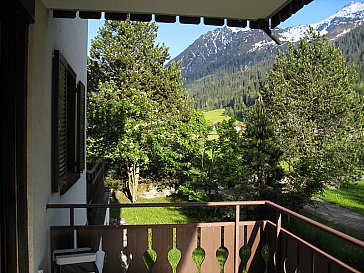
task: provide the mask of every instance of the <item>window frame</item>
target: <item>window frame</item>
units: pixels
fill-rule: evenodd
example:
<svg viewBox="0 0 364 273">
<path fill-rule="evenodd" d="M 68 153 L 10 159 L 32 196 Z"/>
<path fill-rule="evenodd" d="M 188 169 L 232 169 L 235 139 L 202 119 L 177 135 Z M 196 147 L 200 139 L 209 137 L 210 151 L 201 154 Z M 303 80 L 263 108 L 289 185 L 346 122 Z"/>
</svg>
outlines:
<svg viewBox="0 0 364 273">
<path fill-rule="evenodd" d="M 53 54 L 52 97 L 52 188 L 54 192 L 59 192 L 63 194 L 77 182 L 85 168 L 85 88 L 82 82 L 77 80 L 77 75 L 69 64 L 59 50 L 55 50 Z"/>
</svg>

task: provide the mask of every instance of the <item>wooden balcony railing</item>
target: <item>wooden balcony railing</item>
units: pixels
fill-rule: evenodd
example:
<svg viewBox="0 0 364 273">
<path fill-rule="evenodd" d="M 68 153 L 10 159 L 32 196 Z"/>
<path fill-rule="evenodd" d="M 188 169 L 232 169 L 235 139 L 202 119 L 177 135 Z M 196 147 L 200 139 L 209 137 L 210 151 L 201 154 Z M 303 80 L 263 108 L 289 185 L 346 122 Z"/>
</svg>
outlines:
<svg viewBox="0 0 364 273">
<path fill-rule="evenodd" d="M 87 175 L 87 185 L 88 189 L 87 194 L 87 203 L 96 203 L 103 199 L 103 195 L 105 190 L 104 182 L 105 164 L 104 160 L 100 159 L 99 159 L 92 164 L 92 168 L 88 169 L 86 173 Z"/>
<path fill-rule="evenodd" d="M 109 192 L 105 188 L 104 178 L 105 174 L 105 161 L 102 159 L 98 159 L 91 164 L 92 166 L 89 170 L 88 168 L 86 173 L 87 181 L 87 204 L 93 204 L 108 203 L 108 198 Z M 104 222 L 106 210 L 105 208 L 88 208 L 87 212 L 88 222 L 90 224 L 103 224 Z"/>
<path fill-rule="evenodd" d="M 342 240 L 346 243 L 357 247 L 360 251 L 364 251 L 364 242 L 333 229 L 269 201 L 242 201 L 240 202 L 180 203 L 151 203 L 95 205 L 88 205 L 72 204 L 66 205 L 48 204 L 47 209 L 68 208 L 70 212 L 70 226 L 51 226 L 51 246 L 52 250 L 67 248 L 72 248 L 76 243 L 78 247 L 90 247 L 95 251 L 102 249 L 106 254 L 102 272 L 109 273 L 122 272 L 120 260 L 121 256 L 131 253 L 132 257 L 127 272 L 136 273 L 150 272 L 157 273 L 168 273 L 173 271 L 169 257 L 174 250 L 180 253 L 175 272 L 187 273 L 198 272 L 204 273 L 257 272 L 280 272 L 291 273 L 298 272 L 325 273 L 348 272 L 360 272 L 360 268 L 355 269 L 292 233 L 282 225 L 282 217 L 287 216 L 294 218 L 311 225 Z M 235 222 L 221 222 L 186 224 L 128 225 L 104 226 L 74 226 L 74 209 L 85 208 L 167 207 L 235 206 Z M 265 210 L 271 210 L 276 220 L 240 221 L 240 208 L 244 206 L 259 206 Z M 148 269 L 147 252 L 153 249 L 156 253 L 156 259 Z M 202 249 L 202 264 L 197 266 L 194 257 L 196 249 Z M 219 249 L 226 253 L 224 260 L 219 262 L 217 256 Z M 78 235 L 74 243 L 74 233 Z"/>
</svg>

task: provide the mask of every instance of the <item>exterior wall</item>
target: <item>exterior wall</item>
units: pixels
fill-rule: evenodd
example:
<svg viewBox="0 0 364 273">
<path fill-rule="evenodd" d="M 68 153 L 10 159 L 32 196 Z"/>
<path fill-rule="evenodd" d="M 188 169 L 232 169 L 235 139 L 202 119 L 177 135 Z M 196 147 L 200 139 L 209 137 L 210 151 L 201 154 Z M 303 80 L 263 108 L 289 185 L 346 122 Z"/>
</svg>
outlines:
<svg viewBox="0 0 364 273">
<path fill-rule="evenodd" d="M 69 214 L 67 210 L 46 210 L 47 203 L 86 203 L 86 176 L 84 172 L 78 182 L 73 185 L 64 195 L 52 192 L 51 165 L 51 130 L 52 66 L 52 52 L 59 49 L 77 74 L 77 81 L 81 80 L 86 86 L 87 80 L 87 20 L 77 19 L 54 19 L 51 12 L 46 9 L 41 0 L 36 0 L 35 24 L 31 25 L 29 34 L 28 93 L 28 182 L 29 238 L 30 272 L 38 272 L 37 270 L 42 269 L 46 272 L 50 272 L 51 265 L 50 240 L 49 226 L 56 225 L 68 224 Z M 85 224 L 87 216 L 85 210 L 76 211 L 75 224 Z"/>
</svg>

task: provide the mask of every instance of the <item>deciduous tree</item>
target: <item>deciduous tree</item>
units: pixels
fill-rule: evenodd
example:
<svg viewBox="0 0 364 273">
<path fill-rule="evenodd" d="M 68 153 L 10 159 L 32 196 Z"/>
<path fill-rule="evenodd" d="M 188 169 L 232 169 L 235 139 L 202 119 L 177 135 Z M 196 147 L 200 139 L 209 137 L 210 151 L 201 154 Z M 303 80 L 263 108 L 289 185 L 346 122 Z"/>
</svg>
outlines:
<svg viewBox="0 0 364 273">
<path fill-rule="evenodd" d="M 129 20 L 123 21 L 105 21 L 98 34 L 91 42 L 90 57 L 88 63 L 88 84 L 89 88 L 88 97 L 89 104 L 88 113 L 88 155 L 101 156 L 107 158 L 118 175 L 125 181 L 125 185 L 131 196 L 132 201 L 136 201 L 137 185 L 141 174 L 147 175 L 149 167 L 159 163 L 170 168 L 174 167 L 172 163 L 179 159 L 171 148 L 175 141 L 170 137 L 181 123 L 189 122 L 191 115 L 191 104 L 182 86 L 183 81 L 179 64 L 164 65 L 168 57 L 168 49 L 163 45 L 156 44 L 157 26 L 153 23 L 133 22 Z M 159 168 L 158 172 L 169 172 L 164 168 Z"/>
</svg>

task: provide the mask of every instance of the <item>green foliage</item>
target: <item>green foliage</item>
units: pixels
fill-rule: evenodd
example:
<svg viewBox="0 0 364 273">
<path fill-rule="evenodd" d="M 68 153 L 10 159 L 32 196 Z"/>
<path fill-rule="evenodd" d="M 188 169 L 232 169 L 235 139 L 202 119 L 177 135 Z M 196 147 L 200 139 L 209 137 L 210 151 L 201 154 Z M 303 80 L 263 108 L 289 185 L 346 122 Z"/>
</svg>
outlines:
<svg viewBox="0 0 364 273">
<path fill-rule="evenodd" d="M 291 201 L 300 206 L 305 199 L 322 190 L 323 186 L 331 182 L 339 182 L 348 178 L 359 163 L 358 158 L 355 152 L 362 138 L 362 99 L 354 89 L 357 78 L 355 70 L 348 66 L 340 51 L 325 38 L 319 36 L 311 30 L 307 33 L 307 40 L 301 40 L 297 46 L 291 45 L 286 53 L 279 53 L 276 59 L 273 70 L 268 77 L 263 94 L 267 106 L 277 130 L 277 136 L 283 151 L 285 160 L 289 165 L 288 169 L 292 171 L 287 179 L 286 189 L 291 195 Z"/>
<path fill-rule="evenodd" d="M 188 201 L 195 202 L 204 202 L 208 201 L 208 198 L 206 193 L 196 191 L 195 187 L 190 183 L 187 183 L 183 185 L 180 185 L 178 189 L 180 194 L 186 197 L 187 197 Z"/>
<path fill-rule="evenodd" d="M 217 153 L 215 161 L 212 161 L 211 167 L 216 170 L 210 170 L 211 176 L 218 180 L 222 184 L 220 185 L 222 189 L 227 188 L 231 188 L 246 182 L 246 163 L 243 156 L 243 144 L 245 140 L 243 132 L 235 129 L 235 119 L 232 118 L 224 121 L 218 126 L 217 132 L 219 137 L 217 140 L 212 140 L 210 146 L 215 147 L 216 153 Z"/>
<path fill-rule="evenodd" d="M 279 194 L 281 191 L 281 186 L 279 183 L 283 176 L 283 170 L 280 164 L 281 156 L 284 154 L 278 145 L 275 135 L 273 125 L 266 112 L 266 108 L 262 98 L 260 95 L 248 113 L 246 120 L 246 124 L 247 128 L 245 133 L 246 141 L 244 147 L 244 158 L 247 163 L 247 167 L 249 174 L 249 180 L 256 188 L 261 199 L 269 199 L 275 201 L 279 198 Z"/>
<path fill-rule="evenodd" d="M 348 33 L 340 38 L 336 41 L 335 40 L 335 45 L 340 48 L 346 60 L 349 65 L 353 65 L 358 73 L 360 82 L 364 82 L 364 53 L 363 55 L 364 49 L 364 25 L 361 25 L 354 28 Z"/>
<path fill-rule="evenodd" d="M 193 99 L 195 108 L 206 110 L 210 110 L 233 107 L 237 110 L 243 109 L 245 105 L 250 106 L 254 104 L 254 101 L 257 96 L 261 81 L 263 81 L 267 72 L 270 67 L 268 66 L 264 68 L 258 67 L 247 68 L 244 72 L 239 71 L 233 73 L 224 71 L 204 77 L 191 83 L 186 86 L 190 95 Z"/>
<path fill-rule="evenodd" d="M 171 128 L 166 135 L 158 134 L 153 137 L 155 144 L 153 148 L 151 156 L 153 158 L 149 165 L 148 175 L 154 179 L 168 178 L 169 181 L 177 180 L 175 182 L 184 181 L 190 179 L 197 174 L 196 171 L 201 166 L 201 148 L 205 142 L 211 129 L 201 112 L 196 111 L 192 111 L 189 120 L 184 122 L 176 122 L 174 127 Z"/>
<path fill-rule="evenodd" d="M 202 113 L 194 111 L 184 89 L 179 64 L 164 65 L 169 53 L 164 46 L 155 45 L 156 25 L 126 21 L 122 22 L 107 21 L 92 43 L 88 69 L 90 82 L 88 120 L 88 155 L 105 157 L 116 176 L 130 189 L 137 186 L 139 177 L 178 184 L 182 181 L 191 180 L 205 191 L 206 196 L 193 189 L 185 188 L 186 195 L 196 201 L 206 198 L 211 201 L 212 194 L 224 193 L 223 199 L 245 199 L 268 198 L 276 201 L 283 197 L 286 205 L 300 205 L 329 182 L 340 182 L 349 178 L 353 170 L 363 163 L 364 153 L 360 144 L 362 123 L 363 87 L 356 84 L 356 75 L 354 69 L 348 67 L 340 52 L 324 38 L 312 33 L 308 34 L 309 41 L 301 41 L 298 46 L 291 45 L 286 53 L 279 54 L 263 91 L 264 101 L 260 98 L 254 102 L 255 90 L 248 100 L 243 100 L 243 106 L 240 110 L 235 107 L 236 101 L 225 112 L 233 115 L 240 111 L 246 122 L 247 131 L 239 131 L 234 128 L 235 118 L 223 120 L 218 126 L 216 139 L 208 139 L 211 129 Z M 258 88 L 263 72 L 257 70 L 254 88 Z M 284 170 L 288 174 L 282 181 Z M 254 105 L 247 110 L 244 105 Z M 283 171 L 282 162 L 287 165 Z M 226 75 L 224 82 L 231 78 Z M 249 90 L 248 85 L 242 85 Z"/>
<path fill-rule="evenodd" d="M 191 167 L 186 165 L 189 156 L 188 145 L 184 145 L 182 138 L 195 139 L 191 134 L 199 134 L 191 129 L 186 133 L 186 124 L 192 125 L 195 120 L 190 101 L 182 87 L 183 81 L 179 64 L 174 63 L 167 67 L 163 66 L 169 55 L 166 46 L 154 44 L 157 33 L 157 26 L 153 23 L 146 23 L 126 21 L 110 21 L 106 20 L 104 25 L 100 28 L 98 36 L 92 40 L 88 68 L 89 89 L 88 96 L 88 155 L 106 158 L 117 177 L 129 182 L 124 184 L 128 190 L 137 186 L 140 175 L 161 179 L 168 177 L 178 176 L 178 172 Z M 181 147 L 186 149 L 181 153 Z M 133 197 L 136 192 L 130 192 Z"/>
<path fill-rule="evenodd" d="M 273 126 L 266 113 L 263 101 L 260 98 L 247 114 L 246 121 L 247 131 L 235 129 L 236 120 L 232 118 L 218 123 L 217 132 L 217 138 L 205 141 L 202 151 L 202 163 L 197 176 L 194 180 L 195 184 L 206 191 L 203 194 L 190 185 L 189 187 L 183 186 L 182 191 L 191 201 L 212 200 L 213 195 L 220 194 L 219 198 L 223 200 L 231 200 L 258 199 L 265 198 L 277 201 L 280 195 L 281 189 L 279 182 L 283 175 L 283 170 L 280 166 L 280 158 L 282 153 L 276 142 Z M 230 212 L 221 212 L 227 217 Z"/>
</svg>

